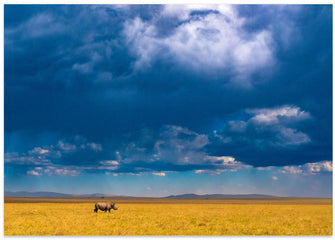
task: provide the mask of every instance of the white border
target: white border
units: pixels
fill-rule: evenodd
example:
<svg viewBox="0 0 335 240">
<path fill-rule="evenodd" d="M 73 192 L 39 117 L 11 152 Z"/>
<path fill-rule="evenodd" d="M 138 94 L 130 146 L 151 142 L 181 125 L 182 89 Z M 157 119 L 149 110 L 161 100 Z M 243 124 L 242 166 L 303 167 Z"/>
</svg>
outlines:
<svg viewBox="0 0 335 240">
<path fill-rule="evenodd" d="M 174 0 L 160 0 L 156 1 L 152 0 L 142 0 L 138 1 L 130 0 L 96 0 L 93 2 L 90 0 L 72 0 L 68 1 L 60 0 L 50 2 L 50 1 L 35 0 L 29 1 L 19 0 L 21 1 L 3 1 L 3 3 L 0 11 L 1 15 L 1 44 L 2 46 L 0 52 L 2 57 L 1 62 L 2 83 L 0 88 L 1 96 L 0 105 L 2 117 L 1 120 L 2 125 L 1 132 L 2 137 L 0 141 L 0 156 L 2 160 L 1 169 L 1 194 L 3 200 L 4 188 L 4 4 L 334 4 L 333 0 L 329 1 L 321 0 L 317 1 L 307 0 L 296 0 L 292 1 L 286 0 L 254 1 L 238 0 L 232 0 L 228 1 L 224 0 L 219 1 L 215 0 L 180 0 L 182 1 Z M 136 236 L 62 236 L 61 239 L 72 239 L 76 238 L 85 239 L 90 239 L 94 238 L 105 239 L 164 239 L 168 238 L 177 239 L 239 239 L 261 238 L 272 239 L 289 239 L 293 238 L 298 239 L 312 239 L 308 236 L 212 236 Z M 1 223 L 1 233 L 4 237 L 4 202 L 2 202 L 1 210 L 2 212 Z M 335 145 L 334 128 L 335 111 L 334 110 L 335 100 L 333 96 L 333 150 Z M 16 236 L 6 236 L 6 238 L 17 239 L 32 239 L 37 237 L 31 236 L 26 236 L 22 237 Z M 312 236 L 313 239 L 332 239 L 332 236 Z M 56 236 L 41 236 L 37 238 L 50 239 L 54 239 Z M 333 80 L 335 75 L 334 72 L 334 43 L 333 46 Z M 333 35 L 334 33 L 334 27 L 335 23 L 334 18 L 334 5 L 333 8 Z M 335 225 L 334 220 L 334 207 L 333 210 L 333 237 L 334 235 L 334 229 Z M 333 179 L 333 200 L 335 195 L 334 192 L 334 176 Z M 333 82 L 333 94 L 335 91 L 334 80 Z"/>
</svg>

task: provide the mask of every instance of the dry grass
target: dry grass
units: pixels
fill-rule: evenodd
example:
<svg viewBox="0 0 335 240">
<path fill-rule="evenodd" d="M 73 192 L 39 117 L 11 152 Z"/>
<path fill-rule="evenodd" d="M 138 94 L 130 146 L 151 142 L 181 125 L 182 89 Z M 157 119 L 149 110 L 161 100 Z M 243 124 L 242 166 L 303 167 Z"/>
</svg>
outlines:
<svg viewBox="0 0 335 240">
<path fill-rule="evenodd" d="M 323 200 L 318 205 L 315 200 L 310 200 L 312 204 L 307 204 L 306 201 L 301 204 L 296 199 L 294 204 L 274 202 L 276 204 L 266 203 L 260 203 L 259 201 L 245 200 L 243 204 L 239 203 L 229 203 L 204 201 L 189 203 L 180 202 L 176 200 L 169 200 L 170 202 L 152 204 L 148 199 L 147 203 L 138 204 L 118 202 L 119 210 L 109 213 L 101 212 L 93 213 L 94 203 L 45 203 L 5 203 L 4 210 L 4 235 L 332 235 L 332 205 L 330 199 L 327 204 Z"/>
</svg>

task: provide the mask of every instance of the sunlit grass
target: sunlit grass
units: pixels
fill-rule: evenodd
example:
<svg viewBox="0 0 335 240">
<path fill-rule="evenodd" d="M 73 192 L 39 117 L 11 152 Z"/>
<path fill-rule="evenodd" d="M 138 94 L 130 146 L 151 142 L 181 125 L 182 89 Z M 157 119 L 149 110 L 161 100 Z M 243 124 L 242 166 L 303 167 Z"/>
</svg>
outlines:
<svg viewBox="0 0 335 240">
<path fill-rule="evenodd" d="M 5 203 L 4 210 L 4 235 L 332 235 L 332 204 L 314 205 L 287 204 L 283 205 L 277 204 L 252 204 L 251 200 L 249 204 L 180 204 L 176 203 L 170 204 L 166 203 L 162 204 L 118 204 L 119 210 L 109 213 L 99 211 L 98 213 L 93 213 L 94 203 Z"/>
</svg>

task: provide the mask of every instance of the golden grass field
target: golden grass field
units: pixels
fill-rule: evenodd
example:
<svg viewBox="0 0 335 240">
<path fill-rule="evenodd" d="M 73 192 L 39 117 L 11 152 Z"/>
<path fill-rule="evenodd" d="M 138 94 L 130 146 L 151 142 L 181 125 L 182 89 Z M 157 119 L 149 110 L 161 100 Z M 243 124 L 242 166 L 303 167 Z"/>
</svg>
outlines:
<svg viewBox="0 0 335 240">
<path fill-rule="evenodd" d="M 5 198 L 4 211 L 4 235 L 11 235 L 332 235 L 332 199 L 310 199 L 288 198 L 264 199 L 159 199 L 131 199 L 123 198 L 115 200 L 120 210 L 108 212 L 93 212 L 95 202 L 104 200 L 84 199 L 39 199 Z"/>
</svg>

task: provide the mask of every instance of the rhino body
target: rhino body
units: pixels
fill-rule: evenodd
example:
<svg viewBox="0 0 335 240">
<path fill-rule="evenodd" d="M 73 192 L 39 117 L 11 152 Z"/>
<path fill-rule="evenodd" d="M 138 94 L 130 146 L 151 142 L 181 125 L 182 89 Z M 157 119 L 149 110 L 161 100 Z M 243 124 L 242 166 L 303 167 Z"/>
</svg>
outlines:
<svg viewBox="0 0 335 240">
<path fill-rule="evenodd" d="M 98 212 L 99 208 L 102 211 L 106 212 L 108 210 L 109 213 L 111 209 L 115 210 L 119 209 L 115 206 L 115 203 L 107 202 L 97 202 L 95 205 L 95 207 L 94 212 Z"/>
</svg>

